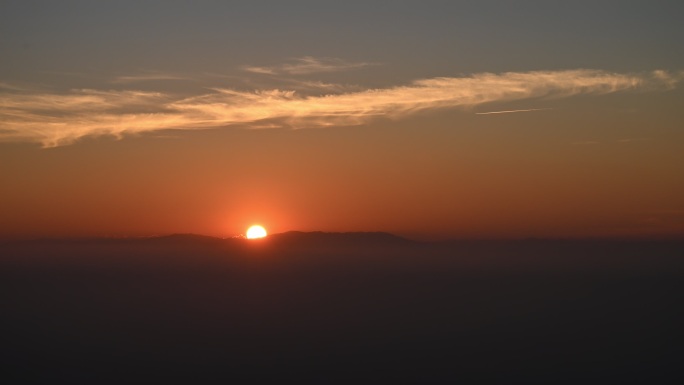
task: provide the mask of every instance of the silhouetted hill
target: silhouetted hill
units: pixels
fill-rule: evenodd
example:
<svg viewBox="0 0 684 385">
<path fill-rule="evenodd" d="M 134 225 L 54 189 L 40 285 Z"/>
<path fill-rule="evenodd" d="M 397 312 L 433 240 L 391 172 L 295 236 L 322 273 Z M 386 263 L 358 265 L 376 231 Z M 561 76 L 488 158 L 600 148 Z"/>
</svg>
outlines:
<svg viewBox="0 0 684 385">
<path fill-rule="evenodd" d="M 119 254 L 121 258 L 133 255 L 172 255 L 183 253 L 192 256 L 211 254 L 219 254 L 231 256 L 259 253 L 276 254 L 289 257 L 295 254 L 317 255 L 360 254 L 365 255 L 372 253 L 398 251 L 422 245 L 418 242 L 383 232 L 351 232 L 343 233 L 291 231 L 273 234 L 261 239 L 247 239 L 239 237 L 222 238 L 193 234 L 176 234 L 146 237 L 112 238 L 64 238 L 31 240 L 6 243 L 3 248 L 18 254 L 59 255 L 100 254 Z"/>
<path fill-rule="evenodd" d="M 180 234 L 176 234 L 157 236 L 145 238 L 138 238 L 139 241 L 165 242 L 188 243 L 211 243 L 218 242 L 222 241 L 222 238 L 213 237 L 211 236 L 201 235 L 189 233 L 184 233 Z"/>
<path fill-rule="evenodd" d="M 322 232 L 318 231 L 312 232 L 290 231 L 288 232 L 272 234 L 266 237 L 274 242 L 278 242 L 282 244 L 303 242 L 317 244 L 321 244 L 326 243 L 330 244 L 343 243 L 352 243 L 362 245 L 402 245 L 415 244 L 417 242 L 385 232 Z"/>
<path fill-rule="evenodd" d="M 395 250 L 418 245 L 419 243 L 389 233 L 379 232 L 347 232 L 343 233 L 325 232 L 306 232 L 292 231 L 283 233 L 273 234 L 266 237 L 263 241 L 271 247 L 281 250 L 317 252 L 326 253 L 355 252 L 386 250 Z"/>
</svg>

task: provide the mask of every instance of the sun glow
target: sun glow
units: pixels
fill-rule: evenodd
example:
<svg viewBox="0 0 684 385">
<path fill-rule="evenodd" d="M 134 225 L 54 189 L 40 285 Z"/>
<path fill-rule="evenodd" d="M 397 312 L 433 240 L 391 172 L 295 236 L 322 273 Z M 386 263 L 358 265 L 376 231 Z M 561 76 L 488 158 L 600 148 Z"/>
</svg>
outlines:
<svg viewBox="0 0 684 385">
<path fill-rule="evenodd" d="M 246 238 L 251 239 L 262 238 L 266 236 L 267 236 L 267 232 L 265 228 L 259 225 L 253 225 L 247 230 L 246 234 Z"/>
</svg>

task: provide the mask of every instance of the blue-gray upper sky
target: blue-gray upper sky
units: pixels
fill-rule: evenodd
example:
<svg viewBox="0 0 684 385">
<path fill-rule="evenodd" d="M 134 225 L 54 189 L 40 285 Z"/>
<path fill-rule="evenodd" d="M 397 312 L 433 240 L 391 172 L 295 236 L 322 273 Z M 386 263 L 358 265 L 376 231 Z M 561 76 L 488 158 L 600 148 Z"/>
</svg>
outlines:
<svg viewBox="0 0 684 385">
<path fill-rule="evenodd" d="M 343 58 L 347 60 L 383 63 L 384 69 L 376 71 L 377 82 L 391 82 L 436 76 L 451 76 L 463 73 L 591 68 L 619 71 L 678 70 L 684 61 L 682 16 L 684 3 L 676 1 L 317 1 L 120 1 L 3 1 L 0 6 L 0 76 L 4 81 L 44 79 L 46 72 L 101 74 L 125 74 L 140 70 L 229 73 L 241 65 L 270 65 L 286 59 L 306 56 Z"/>
</svg>

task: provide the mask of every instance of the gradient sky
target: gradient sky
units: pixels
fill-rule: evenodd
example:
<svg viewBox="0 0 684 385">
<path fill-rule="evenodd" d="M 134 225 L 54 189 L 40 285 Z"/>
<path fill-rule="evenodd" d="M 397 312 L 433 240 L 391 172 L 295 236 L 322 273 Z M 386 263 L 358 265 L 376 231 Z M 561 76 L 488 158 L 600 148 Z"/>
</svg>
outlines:
<svg viewBox="0 0 684 385">
<path fill-rule="evenodd" d="M 221 236 L 241 234 L 250 224 L 260 223 L 270 231 L 386 231 L 422 239 L 524 237 L 667 237 L 684 235 L 684 34 L 682 1 L 472 1 L 303 2 L 139 1 L 2 1 L 0 9 L 0 238 L 59 236 L 134 236 L 187 232 Z"/>
</svg>

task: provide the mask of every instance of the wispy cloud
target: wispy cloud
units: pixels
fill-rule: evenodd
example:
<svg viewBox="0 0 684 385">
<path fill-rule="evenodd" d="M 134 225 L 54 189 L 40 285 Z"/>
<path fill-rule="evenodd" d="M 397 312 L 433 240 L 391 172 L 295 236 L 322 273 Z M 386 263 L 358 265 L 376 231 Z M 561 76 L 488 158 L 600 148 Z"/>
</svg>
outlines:
<svg viewBox="0 0 684 385">
<path fill-rule="evenodd" d="M 652 139 L 648 138 L 626 138 L 622 139 L 616 139 L 618 140 L 607 142 L 610 143 L 615 143 L 622 144 L 651 141 L 650 140 Z M 589 140 L 587 141 L 580 141 L 570 143 L 573 145 L 594 145 L 601 144 L 601 142 Z"/>
<path fill-rule="evenodd" d="M 596 141 L 578 141 L 577 142 L 573 142 L 569 143 L 572 145 L 583 146 L 591 146 L 600 144 L 600 142 Z"/>
<path fill-rule="evenodd" d="M 191 80 L 190 77 L 173 74 L 157 72 L 147 72 L 149 73 L 136 74 L 138 75 L 119 76 L 112 80 L 112 83 L 132 83 L 139 82 L 156 81 L 179 80 Z"/>
<path fill-rule="evenodd" d="M 277 71 L 274 67 L 270 67 L 250 66 L 245 66 L 241 68 L 245 71 L 258 74 L 265 74 L 274 75 L 278 72 Z"/>
<path fill-rule="evenodd" d="M 0 92 L 1 90 L 10 91 L 18 91 L 22 92 L 25 91 L 29 91 L 32 89 L 29 87 L 21 86 L 13 84 L 6 83 L 4 82 L 0 82 Z"/>
<path fill-rule="evenodd" d="M 321 82 L 322 81 L 311 81 L 291 79 L 282 79 L 288 88 L 298 91 L 309 92 L 341 93 L 343 92 L 358 91 L 364 90 L 361 86 Z"/>
<path fill-rule="evenodd" d="M 506 114 L 511 113 L 526 112 L 541 111 L 548 110 L 551 108 L 537 108 L 533 109 L 525 109 L 509 110 L 493 111 L 485 112 L 481 112 L 475 113 L 476 115 L 480 115 L 501 114 Z"/>
<path fill-rule="evenodd" d="M 281 74 L 296 75 L 302 75 L 314 73 L 329 72 L 335 72 L 351 70 L 374 65 L 374 63 L 360 62 L 350 62 L 335 58 L 317 58 L 309 56 L 294 59 L 290 62 L 275 66 L 268 67 L 258 66 L 244 66 L 243 70 L 254 73 L 261 74 L 277 75 Z"/>
<path fill-rule="evenodd" d="M 218 88 L 190 97 L 158 92 L 82 90 L 74 90 L 68 93 L 14 92 L 10 90 L 0 93 L 0 141 L 37 141 L 45 147 L 65 145 L 86 136 L 109 135 L 119 137 L 125 134 L 174 129 L 183 130 L 214 128 L 227 126 L 311 128 L 362 124 L 374 118 L 396 118 L 420 111 L 449 108 L 471 108 L 487 103 L 512 101 L 544 97 L 566 97 L 575 95 L 602 94 L 633 90 L 655 90 L 669 88 L 681 80 L 681 76 L 667 75 L 660 72 L 644 74 L 620 74 L 594 70 L 568 70 L 560 71 L 511 72 L 499 74 L 485 73 L 464 77 L 444 77 L 418 80 L 406 85 L 379 89 L 339 90 L 323 95 L 318 91 L 269 89 L 248 91 Z"/>
</svg>

